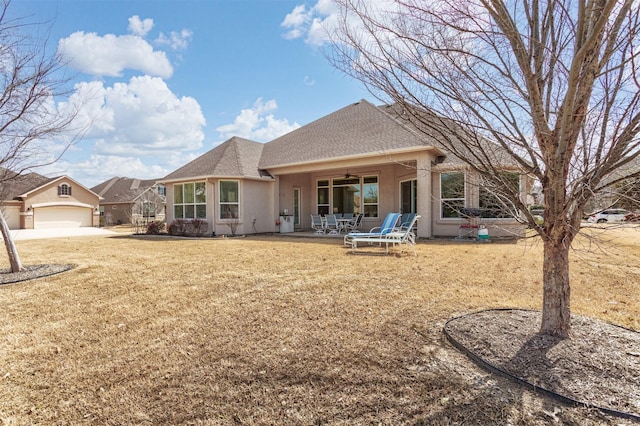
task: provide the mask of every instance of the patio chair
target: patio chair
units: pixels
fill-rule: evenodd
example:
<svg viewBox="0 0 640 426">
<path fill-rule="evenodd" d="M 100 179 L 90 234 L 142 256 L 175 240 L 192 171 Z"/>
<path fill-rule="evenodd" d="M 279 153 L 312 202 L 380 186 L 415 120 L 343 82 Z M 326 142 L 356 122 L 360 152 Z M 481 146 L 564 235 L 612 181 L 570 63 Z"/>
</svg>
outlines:
<svg viewBox="0 0 640 426">
<path fill-rule="evenodd" d="M 343 216 L 344 219 L 352 219 L 354 216 L 354 214 L 352 213 L 344 213 Z"/>
<path fill-rule="evenodd" d="M 326 229 L 321 216 L 317 214 L 311 214 L 311 228 L 315 230 L 315 234 L 325 234 Z"/>
<path fill-rule="evenodd" d="M 338 234 L 339 232 L 339 225 L 337 221 L 336 215 L 332 214 L 328 215 L 325 215 L 326 225 L 326 230 L 327 230 L 329 234 Z"/>
<path fill-rule="evenodd" d="M 346 234 L 343 241 L 344 245 L 351 245 L 351 239 L 358 237 L 377 237 L 389 233 L 393 231 L 401 215 L 400 213 L 388 213 L 380 227 L 371 228 L 369 232 L 364 233 L 358 232 L 350 232 Z"/>
<path fill-rule="evenodd" d="M 355 232 L 360 229 L 360 228 L 364 214 L 360 213 L 361 214 L 356 215 L 355 219 L 351 222 L 347 223 L 346 227 L 346 231 L 349 232 Z"/>
<path fill-rule="evenodd" d="M 358 243 L 365 242 L 368 244 L 377 243 L 380 245 L 384 245 L 384 254 L 388 254 L 390 244 L 392 247 L 405 245 L 410 246 L 413 250 L 415 256 L 416 255 L 415 246 L 415 235 L 412 230 L 412 229 L 416 222 L 421 217 L 418 215 L 413 215 L 410 221 L 408 222 L 400 228 L 396 228 L 387 233 L 378 235 L 362 233 L 358 236 L 354 236 L 350 241 L 352 252 L 355 252 L 358 247 Z"/>
<path fill-rule="evenodd" d="M 401 231 L 410 226 L 413 227 L 416 221 L 414 220 L 416 215 L 416 213 L 403 213 L 399 223 L 398 231 L 399 230 Z"/>
</svg>

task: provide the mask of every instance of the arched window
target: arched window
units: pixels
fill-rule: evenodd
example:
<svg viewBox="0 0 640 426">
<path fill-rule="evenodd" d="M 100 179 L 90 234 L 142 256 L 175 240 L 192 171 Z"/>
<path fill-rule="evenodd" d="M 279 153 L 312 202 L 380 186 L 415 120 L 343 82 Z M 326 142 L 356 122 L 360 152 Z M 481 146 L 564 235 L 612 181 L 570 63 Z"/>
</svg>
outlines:
<svg viewBox="0 0 640 426">
<path fill-rule="evenodd" d="M 63 196 L 68 196 L 72 195 L 72 193 L 71 186 L 65 183 L 64 183 L 58 186 L 58 195 Z"/>
</svg>

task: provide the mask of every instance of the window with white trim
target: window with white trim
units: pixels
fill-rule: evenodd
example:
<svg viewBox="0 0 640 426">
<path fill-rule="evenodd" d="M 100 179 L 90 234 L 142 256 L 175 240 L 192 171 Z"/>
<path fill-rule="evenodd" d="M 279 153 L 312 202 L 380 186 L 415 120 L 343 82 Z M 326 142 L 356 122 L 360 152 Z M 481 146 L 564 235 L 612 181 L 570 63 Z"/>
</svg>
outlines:
<svg viewBox="0 0 640 426">
<path fill-rule="evenodd" d="M 235 219 L 239 218 L 239 181 L 235 180 L 219 180 L 219 219 Z"/>
<path fill-rule="evenodd" d="M 174 219 L 206 219 L 206 182 L 191 182 L 187 183 L 174 185 Z"/>
<path fill-rule="evenodd" d="M 365 217 L 378 217 L 379 190 L 378 183 L 378 176 L 363 176 L 363 212 Z"/>
<path fill-rule="evenodd" d="M 516 172 L 502 172 L 499 176 L 501 177 L 500 182 L 486 182 L 482 184 L 479 189 L 479 205 L 482 218 L 513 218 L 517 209 L 509 199 L 508 194 L 520 194 L 520 175 Z"/>
<path fill-rule="evenodd" d="M 465 207 L 465 176 L 463 172 L 449 172 L 440 174 L 440 191 L 441 213 L 440 217 L 444 219 L 460 217 L 460 210 Z"/>
<path fill-rule="evenodd" d="M 317 212 L 322 215 L 333 213 L 351 213 L 356 214 L 363 213 L 365 217 L 378 217 L 379 211 L 379 193 L 378 176 L 373 176 L 334 178 L 330 180 L 324 179 L 317 181 Z"/>
<path fill-rule="evenodd" d="M 330 198 L 329 200 L 330 187 L 329 180 L 317 180 L 317 213 L 321 215 L 329 214 L 330 210 Z"/>
</svg>

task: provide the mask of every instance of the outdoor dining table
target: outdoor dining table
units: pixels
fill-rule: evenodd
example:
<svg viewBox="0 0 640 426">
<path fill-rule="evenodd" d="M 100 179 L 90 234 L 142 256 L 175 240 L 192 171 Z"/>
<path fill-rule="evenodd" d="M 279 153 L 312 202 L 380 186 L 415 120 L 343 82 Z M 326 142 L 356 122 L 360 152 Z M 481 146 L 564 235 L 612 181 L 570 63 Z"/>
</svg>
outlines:
<svg viewBox="0 0 640 426">
<path fill-rule="evenodd" d="M 347 224 L 356 222 L 355 221 L 355 218 L 339 218 L 341 219 L 337 219 L 338 227 L 339 232 L 342 232 L 344 229 L 345 233 L 347 229 Z"/>
</svg>

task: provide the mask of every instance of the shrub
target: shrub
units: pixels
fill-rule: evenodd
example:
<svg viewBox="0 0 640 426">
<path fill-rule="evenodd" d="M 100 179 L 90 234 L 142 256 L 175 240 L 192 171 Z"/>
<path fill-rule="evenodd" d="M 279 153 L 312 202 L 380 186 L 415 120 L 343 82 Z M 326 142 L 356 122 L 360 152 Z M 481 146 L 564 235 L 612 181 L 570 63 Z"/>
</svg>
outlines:
<svg viewBox="0 0 640 426">
<path fill-rule="evenodd" d="M 202 219 L 176 219 L 168 225 L 167 232 L 168 230 L 169 235 L 176 236 L 183 236 L 188 235 L 192 236 L 201 237 L 207 229 L 208 225 L 206 220 Z"/>
<path fill-rule="evenodd" d="M 161 233 L 164 227 L 164 223 L 162 222 L 154 221 L 148 224 L 146 233 L 149 235 L 157 235 Z"/>
</svg>

